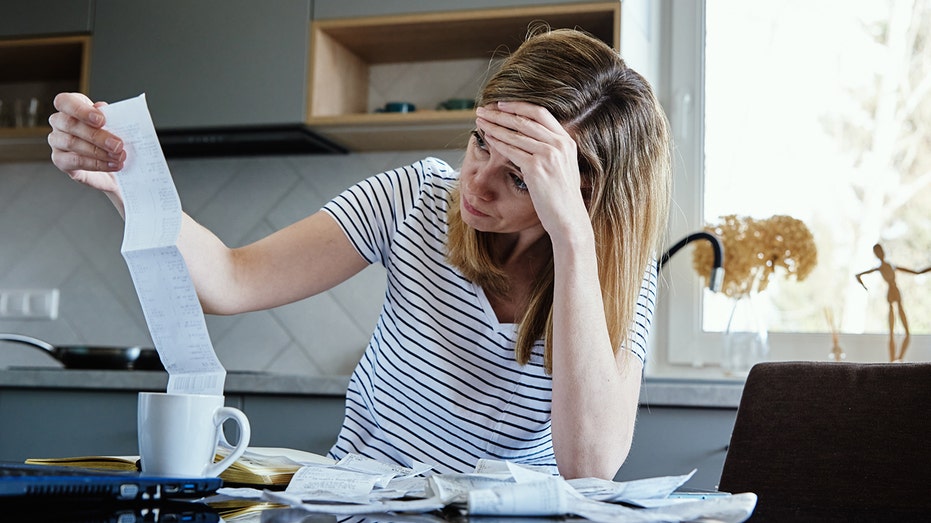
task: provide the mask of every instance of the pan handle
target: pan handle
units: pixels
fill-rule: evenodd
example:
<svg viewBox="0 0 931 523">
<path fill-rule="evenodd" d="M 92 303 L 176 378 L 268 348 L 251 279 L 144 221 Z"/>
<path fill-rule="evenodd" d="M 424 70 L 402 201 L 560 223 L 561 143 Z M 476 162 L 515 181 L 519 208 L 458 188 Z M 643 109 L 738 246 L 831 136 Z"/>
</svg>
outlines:
<svg viewBox="0 0 931 523">
<path fill-rule="evenodd" d="M 49 352 L 50 354 L 55 355 L 56 351 L 55 346 L 39 339 L 23 335 L 11 333 L 0 333 L 0 341 L 14 342 L 29 345 L 43 349 Z"/>
</svg>

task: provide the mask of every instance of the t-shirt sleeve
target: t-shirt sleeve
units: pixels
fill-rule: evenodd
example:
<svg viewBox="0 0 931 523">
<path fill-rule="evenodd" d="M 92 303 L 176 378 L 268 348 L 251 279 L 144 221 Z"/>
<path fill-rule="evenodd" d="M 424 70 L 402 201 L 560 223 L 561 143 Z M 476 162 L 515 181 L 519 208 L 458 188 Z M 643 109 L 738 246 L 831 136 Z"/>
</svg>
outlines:
<svg viewBox="0 0 931 523">
<path fill-rule="evenodd" d="M 634 318 L 630 328 L 628 343 L 623 347 L 637 355 L 644 364 L 647 356 L 647 349 L 654 313 L 658 275 L 655 260 L 650 263 L 645 271 L 636 305 Z"/>
<path fill-rule="evenodd" d="M 336 220 L 358 252 L 370 263 L 386 263 L 394 236 L 399 226 L 411 211 L 426 179 L 436 171 L 442 173 L 450 170 L 446 164 L 439 160 L 428 158 L 412 165 L 384 172 L 364 180 L 349 188 L 326 204 L 322 209 Z"/>
</svg>

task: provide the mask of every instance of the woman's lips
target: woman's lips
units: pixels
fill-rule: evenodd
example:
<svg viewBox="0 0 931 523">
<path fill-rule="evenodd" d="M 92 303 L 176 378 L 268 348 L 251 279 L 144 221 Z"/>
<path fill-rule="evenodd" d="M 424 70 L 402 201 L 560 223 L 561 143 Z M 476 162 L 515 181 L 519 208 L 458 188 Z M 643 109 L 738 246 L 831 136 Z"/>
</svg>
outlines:
<svg viewBox="0 0 931 523">
<path fill-rule="evenodd" d="M 487 217 L 488 215 L 479 211 L 473 207 L 468 203 L 467 199 L 463 197 L 461 201 L 462 201 L 462 205 L 468 213 L 480 217 Z"/>
</svg>

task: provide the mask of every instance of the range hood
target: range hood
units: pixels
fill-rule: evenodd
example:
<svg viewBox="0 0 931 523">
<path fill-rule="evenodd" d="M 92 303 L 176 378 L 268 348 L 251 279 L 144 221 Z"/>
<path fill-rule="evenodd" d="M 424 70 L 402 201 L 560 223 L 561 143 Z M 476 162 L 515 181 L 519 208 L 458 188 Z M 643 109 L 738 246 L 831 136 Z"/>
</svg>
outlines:
<svg viewBox="0 0 931 523">
<path fill-rule="evenodd" d="M 165 156 L 169 158 L 233 156 L 245 156 L 295 154 L 345 154 L 348 150 L 315 133 L 305 124 L 285 124 L 283 125 L 264 125 L 192 128 L 156 130 Z"/>
</svg>

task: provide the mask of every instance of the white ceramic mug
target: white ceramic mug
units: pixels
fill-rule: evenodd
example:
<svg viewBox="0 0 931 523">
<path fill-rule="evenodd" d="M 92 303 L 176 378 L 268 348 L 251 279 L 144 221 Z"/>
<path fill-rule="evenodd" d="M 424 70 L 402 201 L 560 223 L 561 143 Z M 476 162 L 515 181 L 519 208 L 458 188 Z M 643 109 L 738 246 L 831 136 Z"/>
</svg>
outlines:
<svg viewBox="0 0 931 523">
<path fill-rule="evenodd" d="M 246 451 L 251 435 L 251 429 L 247 417 L 238 409 L 224 406 L 224 397 L 220 395 L 140 392 L 138 398 L 138 431 L 139 451 L 143 473 L 155 475 L 193 477 L 216 477 L 231 465 Z M 229 419 L 234 420 L 238 425 L 240 437 L 235 449 L 223 460 L 213 463 L 220 439 L 226 440 L 223 430 L 223 423 Z"/>
</svg>

